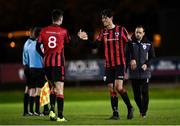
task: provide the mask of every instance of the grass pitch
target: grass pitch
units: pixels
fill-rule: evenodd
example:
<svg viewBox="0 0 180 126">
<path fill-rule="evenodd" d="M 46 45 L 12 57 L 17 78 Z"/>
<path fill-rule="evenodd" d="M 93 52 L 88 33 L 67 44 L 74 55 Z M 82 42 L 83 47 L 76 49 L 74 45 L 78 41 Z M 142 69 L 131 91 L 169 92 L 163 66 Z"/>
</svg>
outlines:
<svg viewBox="0 0 180 126">
<path fill-rule="evenodd" d="M 2 92 L 1 90 L 0 97 L 0 124 L 3 125 L 57 125 L 61 124 L 66 125 L 150 125 L 148 124 L 155 125 L 179 125 L 180 123 L 180 93 L 180 87 L 172 87 L 164 88 L 158 87 L 150 89 L 150 100 L 148 113 L 147 118 L 143 119 L 139 117 L 139 112 L 137 107 L 133 99 L 132 92 L 131 88 L 127 87 L 129 92 L 128 93 L 131 99 L 131 101 L 135 109 L 134 116 L 133 120 L 126 120 L 127 109 L 120 96 L 119 99 L 119 104 L 120 120 L 110 120 L 108 119 L 112 114 L 109 97 L 107 91 L 106 87 L 89 87 L 71 88 L 67 87 L 65 90 L 65 99 L 64 116 L 70 121 L 61 123 L 59 122 L 53 122 L 49 120 L 48 116 L 40 117 L 35 116 L 23 117 L 22 115 L 23 111 L 23 105 L 22 101 L 23 97 L 23 91 L 16 91 Z"/>
</svg>

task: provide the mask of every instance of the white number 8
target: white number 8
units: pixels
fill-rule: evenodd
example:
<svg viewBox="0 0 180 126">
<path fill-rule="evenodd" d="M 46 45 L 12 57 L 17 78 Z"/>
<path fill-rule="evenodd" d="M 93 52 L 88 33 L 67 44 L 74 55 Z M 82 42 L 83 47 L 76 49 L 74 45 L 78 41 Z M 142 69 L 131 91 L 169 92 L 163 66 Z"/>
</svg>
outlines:
<svg viewBox="0 0 180 126">
<path fill-rule="evenodd" d="M 56 46 L 56 37 L 54 36 L 50 36 L 48 39 L 48 44 L 49 48 L 55 48 Z"/>
</svg>

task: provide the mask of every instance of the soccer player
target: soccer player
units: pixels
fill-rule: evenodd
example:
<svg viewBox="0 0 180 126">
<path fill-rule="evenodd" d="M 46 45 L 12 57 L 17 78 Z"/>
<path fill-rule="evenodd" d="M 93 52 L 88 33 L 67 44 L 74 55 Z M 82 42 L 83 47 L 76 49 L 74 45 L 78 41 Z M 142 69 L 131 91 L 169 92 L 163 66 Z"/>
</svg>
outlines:
<svg viewBox="0 0 180 126">
<path fill-rule="evenodd" d="M 134 96 L 134 99 L 139 109 L 140 115 L 141 117 L 145 118 L 148 109 L 149 99 L 149 80 L 151 75 L 150 71 L 150 67 L 151 61 L 155 56 L 154 48 L 153 48 L 152 44 L 145 36 L 145 31 L 143 26 L 139 25 L 140 26 L 137 26 L 135 30 L 135 34 L 132 37 L 132 41 L 128 43 L 131 44 L 132 49 L 131 51 L 129 50 L 130 67 L 129 68 L 130 78 L 132 83 L 132 87 Z"/>
<path fill-rule="evenodd" d="M 132 119 L 133 117 L 133 112 L 134 110 L 131 104 L 126 90 L 123 86 L 124 75 L 125 69 L 125 59 L 124 48 L 126 43 L 128 43 L 128 33 L 126 29 L 122 26 L 117 25 L 113 23 L 113 14 L 111 10 L 110 9 L 106 9 L 101 12 L 101 17 L 104 27 L 101 31 L 95 42 L 91 42 L 89 41 L 93 47 L 97 45 L 102 46 L 104 47 L 105 65 L 105 77 L 104 75 L 105 82 L 108 86 L 109 94 L 110 92 L 112 111 L 113 109 L 113 115 L 109 118 L 112 119 L 119 119 L 118 105 L 118 101 L 117 92 L 120 94 L 123 100 L 126 105 L 128 110 L 127 119 Z M 81 39 L 86 40 L 88 39 L 86 32 L 82 31 L 78 31 L 78 35 Z"/>
<path fill-rule="evenodd" d="M 51 120 L 55 121 L 59 121 L 61 122 L 68 121 L 64 118 L 63 114 L 64 100 L 64 67 L 65 63 L 64 50 L 64 46 L 66 43 L 70 43 L 70 38 L 68 34 L 68 31 L 64 28 L 60 27 L 63 21 L 63 11 L 59 9 L 56 9 L 52 11 L 52 24 L 42 29 L 40 33 L 36 47 L 38 51 L 44 58 L 44 62 L 46 75 L 52 87 L 53 88 L 50 88 L 55 90 L 51 90 L 50 99 L 51 108 L 50 109 L 50 113 L 49 115 Z M 55 101 L 57 101 L 57 107 L 58 113 L 56 118 L 55 109 Z M 40 45 L 42 44 L 44 48 L 44 55 L 40 49 Z"/>
<path fill-rule="evenodd" d="M 43 68 L 43 62 L 42 58 L 36 50 L 36 48 L 37 38 L 40 31 L 40 29 L 35 27 L 36 28 L 32 28 L 30 32 L 30 36 L 26 42 L 25 42 L 23 50 L 23 63 L 25 67 L 25 73 L 27 80 L 27 84 L 28 84 L 25 89 L 24 102 L 24 115 L 31 115 L 42 116 L 42 114 L 40 112 L 40 102 L 39 104 L 40 94 L 41 88 L 42 88 L 45 82 L 45 74 Z M 44 111 L 48 111 L 48 107 L 47 104 L 44 108 Z M 30 110 L 28 113 L 28 103 L 30 100 Z M 35 113 L 34 110 L 34 102 L 35 104 Z"/>
</svg>

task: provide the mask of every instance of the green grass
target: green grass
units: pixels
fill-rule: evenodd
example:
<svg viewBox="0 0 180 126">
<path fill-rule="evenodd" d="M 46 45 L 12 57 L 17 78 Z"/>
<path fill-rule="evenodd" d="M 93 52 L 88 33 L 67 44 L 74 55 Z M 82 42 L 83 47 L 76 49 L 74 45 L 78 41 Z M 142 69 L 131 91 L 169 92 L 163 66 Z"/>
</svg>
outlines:
<svg viewBox="0 0 180 126">
<path fill-rule="evenodd" d="M 43 117 L 23 117 L 22 114 L 23 103 L 22 102 L 23 95 L 23 91 L 18 91 L 0 92 L 0 124 L 4 125 L 29 125 L 33 124 L 40 125 L 54 125 L 63 124 L 72 125 L 70 124 L 76 125 L 80 124 L 85 125 L 91 124 L 96 125 L 100 124 L 105 125 L 146 125 L 152 124 L 155 125 L 162 125 L 167 124 L 176 125 L 180 124 L 180 98 L 179 100 L 180 92 L 180 87 L 174 87 L 162 88 L 152 87 L 150 90 L 150 102 L 149 107 L 148 114 L 147 118 L 143 119 L 139 117 L 138 109 L 134 102 L 132 94 L 132 90 L 128 87 L 129 92 L 128 92 L 135 110 L 134 114 L 134 118 L 131 120 L 127 120 L 126 117 L 127 111 L 126 107 L 122 101 L 122 100 L 119 96 L 119 108 L 121 119 L 119 120 L 108 120 L 112 113 L 110 105 L 109 97 L 106 88 L 102 87 L 86 87 L 80 88 L 74 87 L 76 88 L 65 88 L 65 100 L 64 115 L 69 121 L 64 123 L 48 121 L 50 120 L 47 116 Z"/>
</svg>

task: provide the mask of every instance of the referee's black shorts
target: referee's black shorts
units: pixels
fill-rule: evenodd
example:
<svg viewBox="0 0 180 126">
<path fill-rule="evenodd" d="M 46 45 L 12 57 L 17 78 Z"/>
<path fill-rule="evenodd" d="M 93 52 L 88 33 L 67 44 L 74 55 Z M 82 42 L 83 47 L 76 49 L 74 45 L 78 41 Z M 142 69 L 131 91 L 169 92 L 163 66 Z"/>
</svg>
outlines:
<svg viewBox="0 0 180 126">
<path fill-rule="evenodd" d="M 115 80 L 124 80 L 124 78 L 125 66 L 124 65 L 121 65 L 113 67 L 109 68 L 106 68 L 105 73 L 104 79 L 105 83 L 105 84 L 114 83 Z"/>
<path fill-rule="evenodd" d="M 56 84 L 54 83 L 58 81 L 64 82 L 64 66 L 60 66 L 62 67 L 46 67 L 45 69 L 45 73 L 48 79 L 48 82 L 49 80 L 52 85 Z"/>
<path fill-rule="evenodd" d="M 30 68 L 29 72 L 30 78 L 30 83 L 29 87 L 32 88 L 42 88 L 44 85 L 46 81 L 45 78 L 45 73 L 43 68 Z"/>
<path fill-rule="evenodd" d="M 28 86 L 29 88 L 30 84 L 30 71 L 29 67 L 25 67 L 24 69 L 24 73 L 26 78 L 26 86 Z"/>
</svg>

